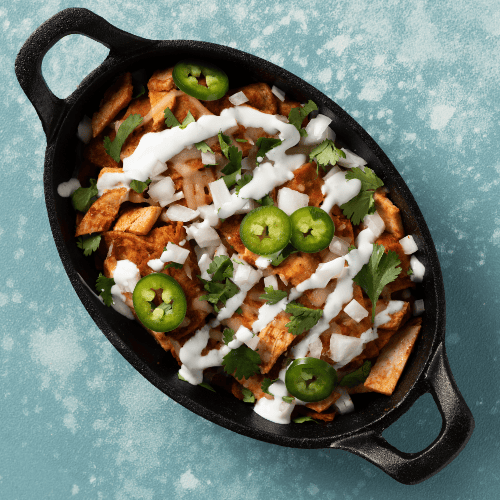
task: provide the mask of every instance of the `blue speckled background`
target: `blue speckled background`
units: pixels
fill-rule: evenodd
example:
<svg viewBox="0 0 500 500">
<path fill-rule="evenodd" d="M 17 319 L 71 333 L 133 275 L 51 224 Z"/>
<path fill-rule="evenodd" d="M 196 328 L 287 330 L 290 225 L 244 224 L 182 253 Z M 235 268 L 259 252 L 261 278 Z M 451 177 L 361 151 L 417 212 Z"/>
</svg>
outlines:
<svg viewBox="0 0 500 500">
<path fill-rule="evenodd" d="M 0 8 L 0 103 L 0 148 L 2 188 L 0 218 L 0 499 L 35 499 L 271 499 L 495 499 L 500 496 L 499 445 L 500 394 L 496 372 L 500 352 L 499 301 L 500 264 L 499 157 L 500 4 L 496 0 L 401 1 L 369 0 L 349 1 L 193 1 L 82 2 L 29 0 L 2 4 Z M 307 80 L 335 100 L 375 138 L 404 177 L 424 213 L 440 257 L 447 294 L 447 349 L 454 376 L 476 419 L 476 431 L 462 454 L 441 473 L 419 486 L 402 486 L 362 459 L 342 451 L 286 449 L 242 437 L 201 419 L 166 397 L 135 372 L 102 335 L 79 302 L 62 267 L 51 236 L 45 208 L 42 180 L 45 137 L 35 112 L 17 84 L 14 72 L 14 57 L 33 30 L 56 12 L 70 6 L 86 6 L 120 28 L 150 39 L 196 39 L 225 44 L 264 57 Z M 88 39 L 74 35 L 59 42 L 47 55 L 42 69 L 51 89 L 61 98 L 70 94 L 82 78 L 105 58 L 108 49 Z M 383 435 L 403 451 L 423 450 L 439 433 L 441 419 L 430 396 L 422 397 L 409 413 Z"/>
</svg>

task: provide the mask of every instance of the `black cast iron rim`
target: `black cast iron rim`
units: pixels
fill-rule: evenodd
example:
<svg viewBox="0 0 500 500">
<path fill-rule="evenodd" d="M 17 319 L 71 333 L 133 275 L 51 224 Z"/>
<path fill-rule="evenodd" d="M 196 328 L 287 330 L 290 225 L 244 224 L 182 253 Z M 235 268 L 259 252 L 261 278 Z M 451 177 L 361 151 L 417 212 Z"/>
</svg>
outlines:
<svg viewBox="0 0 500 500">
<path fill-rule="evenodd" d="M 16 74 L 21 86 L 36 109 L 47 137 L 44 182 L 47 211 L 56 246 L 71 283 L 88 312 L 115 348 L 146 378 L 163 392 L 191 411 L 223 427 L 252 438 L 284 446 L 303 448 L 336 448 L 348 450 L 370 461 L 401 483 L 414 484 L 427 479 L 451 462 L 465 446 L 474 428 L 473 418 L 453 379 L 444 349 L 445 317 L 444 287 L 437 254 L 428 228 L 416 202 L 400 175 L 380 148 L 358 123 L 330 99 L 309 84 L 285 70 L 253 55 L 215 44 L 195 41 L 155 41 L 143 39 L 117 29 L 87 9 L 72 8 L 62 11 L 48 20 L 30 36 L 16 58 Z M 353 414 L 338 418 L 330 425 L 279 425 L 266 421 L 229 395 L 209 393 L 204 389 L 178 381 L 176 374 L 178 366 L 149 336 L 138 324 L 132 328 L 129 321 L 103 305 L 89 288 L 93 288 L 95 270 L 76 250 L 71 233 L 72 213 L 69 200 L 57 197 L 56 186 L 71 177 L 70 171 L 61 171 L 62 164 L 75 164 L 76 126 L 84 114 L 94 107 L 105 89 L 117 75 L 126 70 L 136 69 L 160 60 L 176 61 L 192 55 L 215 62 L 237 78 L 242 71 L 248 81 L 263 81 L 274 84 L 300 101 L 312 99 L 319 105 L 320 111 L 333 119 L 332 125 L 339 141 L 365 158 L 390 189 L 393 199 L 401 209 L 407 232 L 415 234 L 419 241 L 419 259 L 426 265 L 427 273 L 423 286 L 426 308 L 422 332 L 403 376 L 392 397 L 372 395 L 367 406 Z M 67 34 L 83 34 L 109 47 L 110 53 L 104 62 L 81 82 L 77 90 L 65 100 L 57 99 L 47 87 L 41 74 L 41 63 L 46 52 L 59 40 Z M 443 426 L 437 439 L 420 453 L 402 453 L 391 446 L 381 436 L 382 432 L 407 411 L 420 396 L 427 392 L 431 393 L 443 418 Z"/>
</svg>

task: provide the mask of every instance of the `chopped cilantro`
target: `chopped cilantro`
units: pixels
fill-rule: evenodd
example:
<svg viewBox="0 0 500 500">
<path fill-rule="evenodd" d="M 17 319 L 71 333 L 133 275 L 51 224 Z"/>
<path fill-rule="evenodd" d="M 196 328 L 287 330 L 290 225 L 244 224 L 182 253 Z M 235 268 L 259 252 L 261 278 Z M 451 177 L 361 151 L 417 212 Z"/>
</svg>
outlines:
<svg viewBox="0 0 500 500">
<path fill-rule="evenodd" d="M 407 275 L 409 276 L 413 275 L 413 271 L 411 267 L 409 267 L 407 271 Z"/>
<path fill-rule="evenodd" d="M 239 292 L 239 288 L 232 282 L 226 277 L 225 283 L 220 283 L 212 281 L 207 281 L 200 278 L 204 285 L 204 289 L 209 293 L 200 297 L 199 296 L 199 300 L 206 300 L 212 304 L 213 304 L 215 312 L 219 313 L 220 309 L 217 304 L 221 301 L 224 306 L 227 300 L 235 295 Z"/>
<path fill-rule="evenodd" d="M 269 388 L 271 385 L 279 380 L 279 378 L 277 378 L 273 380 L 269 378 L 265 377 L 261 385 L 261 390 L 265 393 L 270 394 L 268 395 L 273 395 L 273 394 L 269 392 Z"/>
<path fill-rule="evenodd" d="M 317 170 L 319 174 L 319 167 L 326 171 L 327 165 L 335 165 L 339 158 L 341 157 L 345 158 L 345 153 L 341 150 L 335 147 L 335 145 L 333 141 L 329 139 L 325 139 L 322 143 L 315 147 L 311 152 L 309 156 L 310 160 L 311 161 L 315 160 L 318 166 Z"/>
<path fill-rule="evenodd" d="M 269 305 L 274 305 L 276 304 L 286 297 L 287 297 L 287 293 L 286 291 L 274 290 L 273 286 L 268 286 L 270 287 L 265 287 L 265 292 L 267 292 L 259 297 L 260 299 L 266 300 Z"/>
<path fill-rule="evenodd" d="M 221 148 L 222 153 L 228 158 L 229 158 L 229 148 L 231 144 L 231 138 L 220 131 L 218 134 L 219 143 Z"/>
<path fill-rule="evenodd" d="M 296 399 L 292 396 L 284 396 L 283 395 L 282 400 L 285 402 L 289 404 L 294 403 L 292 402 Z"/>
<path fill-rule="evenodd" d="M 171 128 L 179 126 L 182 129 L 186 128 L 190 123 L 195 122 L 195 119 L 189 110 L 181 125 L 171 110 L 167 107 L 164 111 L 165 122 L 166 126 Z"/>
<path fill-rule="evenodd" d="M 240 189 L 251 181 L 253 177 L 249 174 L 245 174 L 238 180 L 236 182 L 237 187 L 236 188 L 236 193 L 239 194 Z"/>
<path fill-rule="evenodd" d="M 242 345 L 236 349 L 232 349 L 229 353 L 225 355 L 222 361 L 222 365 L 226 373 L 233 374 L 236 378 L 241 380 L 243 377 L 247 379 L 253 375 L 259 372 L 259 365 L 261 361 L 260 355 L 245 345 Z"/>
<path fill-rule="evenodd" d="M 180 127 L 182 129 L 186 128 L 189 124 L 194 122 L 196 121 L 190 111 L 189 110 Z"/>
<path fill-rule="evenodd" d="M 151 179 L 148 179 L 144 182 L 135 179 L 130 182 L 130 188 L 132 189 L 139 194 L 143 192 L 151 182 Z"/>
<path fill-rule="evenodd" d="M 374 323 L 376 303 L 384 287 L 395 280 L 401 271 L 398 267 L 401 263 L 397 253 L 393 251 L 386 253 L 383 245 L 374 244 L 372 253 L 368 263 L 364 265 L 358 273 L 353 279 L 365 292 L 372 301 L 372 323 Z"/>
<path fill-rule="evenodd" d="M 310 309 L 294 301 L 286 305 L 285 312 L 292 315 L 290 322 L 285 325 L 290 333 L 297 335 L 301 334 L 316 325 L 319 320 L 322 316 L 323 312 L 321 309 Z"/>
<path fill-rule="evenodd" d="M 371 368 L 371 361 L 365 361 L 363 365 L 356 370 L 344 376 L 339 384 L 340 386 L 347 387 L 353 387 L 360 384 L 365 382 L 370 372 Z"/>
<path fill-rule="evenodd" d="M 93 234 L 95 235 L 86 236 L 85 238 L 79 237 L 77 243 L 77 247 L 84 250 L 84 256 L 88 256 L 98 249 L 101 239 L 101 234 Z"/>
<path fill-rule="evenodd" d="M 183 265 L 179 263 L 175 262 L 170 262 L 164 266 L 164 270 L 170 268 L 178 269 L 182 269 L 183 267 Z"/>
<path fill-rule="evenodd" d="M 264 158 L 268 152 L 283 142 L 279 139 L 261 137 L 257 140 L 256 144 L 258 148 L 257 154 L 257 158 Z"/>
<path fill-rule="evenodd" d="M 144 85 L 142 85 L 137 94 L 137 95 L 134 96 L 133 99 L 136 99 L 141 96 L 145 94 L 146 91 Z"/>
<path fill-rule="evenodd" d="M 302 127 L 303 120 L 307 117 L 307 115 L 313 111 L 318 109 L 317 105 L 311 100 L 309 100 L 308 103 L 301 107 L 291 108 L 288 118 L 290 124 L 294 125 L 303 137 L 307 136 L 307 132 Z"/>
<path fill-rule="evenodd" d="M 228 345 L 234 338 L 235 332 L 233 329 L 229 328 L 225 328 L 223 332 L 223 340 L 224 344 Z"/>
<path fill-rule="evenodd" d="M 98 194 L 98 190 L 96 184 L 96 179 L 89 179 L 90 187 L 86 188 L 81 187 L 75 190 L 71 196 L 72 200 L 73 207 L 77 210 L 84 213 L 87 212 L 90 207 L 95 200 Z"/>
<path fill-rule="evenodd" d="M 274 202 L 271 196 L 270 195 L 266 195 L 266 196 L 259 200 L 256 200 L 256 202 L 263 206 L 275 205 L 274 204 Z"/>
<path fill-rule="evenodd" d="M 196 149 L 197 149 L 203 153 L 214 153 L 212 149 L 203 141 L 202 141 L 195 144 Z"/>
<path fill-rule="evenodd" d="M 370 168 L 366 167 L 364 171 L 358 167 L 354 167 L 349 170 L 346 175 L 346 180 L 357 179 L 361 180 L 361 189 L 357 196 L 340 206 L 345 216 L 351 219 L 354 225 L 360 224 L 364 217 L 368 214 L 373 214 L 376 210 L 373 196 L 376 189 L 384 185 L 382 180 L 376 176 L 376 175 Z"/>
<path fill-rule="evenodd" d="M 243 387 L 242 390 L 243 398 L 243 402 L 250 403 L 254 403 L 255 401 L 255 397 L 251 391 L 247 388 Z"/>
<path fill-rule="evenodd" d="M 238 307 L 235 312 L 238 314 L 243 314 L 243 311 L 241 307 Z"/>
<path fill-rule="evenodd" d="M 354 245 L 350 245 L 348 248 L 348 253 L 351 251 L 356 249 L 356 246 Z"/>
<path fill-rule="evenodd" d="M 216 256 L 208 267 L 207 272 L 212 275 L 212 281 L 221 281 L 225 278 L 231 278 L 233 275 L 233 269 L 234 271 L 233 263 L 228 256 Z"/>
<path fill-rule="evenodd" d="M 109 278 L 105 277 L 101 272 L 96 281 L 96 289 L 103 300 L 104 304 L 107 306 L 111 306 L 113 303 L 113 299 L 111 293 L 111 288 L 115 283 L 113 278 Z"/>
<path fill-rule="evenodd" d="M 113 141 L 107 135 L 104 139 L 104 147 L 107 154 L 113 158 L 116 162 L 120 162 L 120 155 L 121 149 L 126 140 L 136 127 L 143 123 L 143 117 L 139 114 L 131 114 L 121 124 Z"/>
<path fill-rule="evenodd" d="M 293 245 L 289 244 L 278 254 L 278 256 L 271 260 L 271 265 L 276 267 L 277 266 L 281 264 L 284 260 L 292 254 L 297 252 L 297 251 Z"/>
<path fill-rule="evenodd" d="M 246 143 L 249 141 L 245 139 L 236 138 L 236 142 L 242 143 Z"/>
<path fill-rule="evenodd" d="M 241 174 L 241 170 L 242 152 L 238 150 L 235 146 L 229 146 L 227 156 L 229 160 L 229 164 L 228 162 L 221 171 L 225 175 L 223 178 L 228 188 L 231 188 L 237 181 L 236 177 Z"/>
<path fill-rule="evenodd" d="M 297 423 L 314 422 L 318 424 L 319 422 L 316 421 L 316 420 L 309 416 L 303 416 L 293 419 L 294 424 L 295 423 Z"/>
</svg>

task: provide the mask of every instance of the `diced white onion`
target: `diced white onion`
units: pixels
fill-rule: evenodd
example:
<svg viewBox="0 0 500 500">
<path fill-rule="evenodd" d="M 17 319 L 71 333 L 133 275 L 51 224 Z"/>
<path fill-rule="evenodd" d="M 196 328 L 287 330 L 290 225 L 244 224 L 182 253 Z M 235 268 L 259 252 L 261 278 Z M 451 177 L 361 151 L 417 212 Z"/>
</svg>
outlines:
<svg viewBox="0 0 500 500">
<path fill-rule="evenodd" d="M 267 287 L 272 286 L 274 290 L 278 290 L 278 283 L 277 279 L 275 275 L 270 275 L 264 278 L 264 287 Z"/>
<path fill-rule="evenodd" d="M 413 314 L 414 316 L 418 316 L 422 314 L 425 310 L 424 303 L 423 299 L 419 299 L 414 302 L 413 310 Z"/>
<path fill-rule="evenodd" d="M 361 167 L 365 166 L 367 163 L 363 158 L 357 155 L 345 147 L 340 149 L 346 154 L 346 158 L 339 158 L 337 161 L 338 164 L 346 168 Z"/>
<path fill-rule="evenodd" d="M 285 98 L 285 94 L 282 90 L 277 87 L 273 85 L 271 91 L 272 89 L 272 92 L 279 100 L 283 102 Z"/>
<path fill-rule="evenodd" d="M 158 160 L 154 166 L 152 170 L 151 175 L 150 177 L 152 181 L 159 181 L 163 179 L 164 177 L 159 175 L 162 174 L 166 169 L 167 171 L 167 166 L 165 163 Z"/>
<path fill-rule="evenodd" d="M 161 259 L 155 259 L 148 261 L 148 266 L 156 272 L 159 272 L 164 268 L 165 264 Z"/>
<path fill-rule="evenodd" d="M 196 218 L 199 214 L 199 210 L 193 210 L 181 205 L 174 204 L 169 207 L 166 213 L 167 217 L 172 221 L 176 221 L 187 222 Z"/>
<path fill-rule="evenodd" d="M 321 340 L 319 337 L 309 344 L 309 357 L 318 358 L 318 360 L 321 356 L 323 345 Z"/>
<path fill-rule="evenodd" d="M 336 165 L 330 169 L 327 174 L 323 177 L 323 181 L 325 181 L 337 173 L 341 171 L 341 169 Z"/>
<path fill-rule="evenodd" d="M 245 263 L 246 264 L 237 264 L 233 267 L 235 267 L 233 276 L 232 281 L 240 287 L 243 285 L 247 284 L 252 273 L 252 269 L 251 266 Z"/>
<path fill-rule="evenodd" d="M 245 94 L 241 91 L 234 94 L 228 98 L 231 103 L 235 106 L 241 105 L 249 100 Z"/>
<path fill-rule="evenodd" d="M 298 209 L 304 207 L 308 206 L 309 202 L 309 196 L 306 194 L 289 188 L 283 187 L 278 192 L 277 200 L 278 204 L 278 208 L 284 211 L 289 216 Z"/>
<path fill-rule="evenodd" d="M 256 208 L 257 208 L 257 204 L 255 200 L 251 199 L 248 199 L 243 207 L 235 211 L 235 214 L 245 214 L 250 212 Z"/>
<path fill-rule="evenodd" d="M 214 226 L 218 224 L 219 220 L 215 206 L 213 204 L 209 205 L 203 205 L 198 207 L 197 209 L 199 212 L 202 218 L 206 221 L 208 220 L 208 222 L 210 226 Z"/>
<path fill-rule="evenodd" d="M 413 273 L 414 274 L 410 275 L 410 279 L 414 282 L 421 282 L 423 279 L 425 272 L 425 266 L 418 260 L 416 256 L 412 255 L 410 259 L 410 265 L 413 272 Z"/>
<path fill-rule="evenodd" d="M 184 264 L 186 260 L 190 253 L 188 249 L 185 249 L 175 244 L 168 242 L 165 250 L 162 254 L 160 258 L 164 263 L 169 262 L 175 262 L 179 264 Z"/>
<path fill-rule="evenodd" d="M 75 178 L 71 178 L 69 181 L 65 182 L 59 184 L 57 188 L 58 195 L 62 197 L 70 197 L 77 189 L 81 187 L 79 180 Z"/>
<path fill-rule="evenodd" d="M 385 224 L 383 220 L 377 212 L 373 214 L 369 214 L 364 217 L 363 222 L 374 234 L 377 239 L 383 232 L 385 228 Z"/>
<path fill-rule="evenodd" d="M 246 342 L 246 345 L 251 349 L 255 351 L 259 343 L 260 339 L 258 335 L 255 335 L 254 337 Z"/>
<path fill-rule="evenodd" d="M 345 388 L 338 386 L 335 391 L 338 392 L 342 395 L 335 401 L 334 406 L 336 407 L 340 414 L 345 414 L 350 413 L 354 411 L 354 405 L 350 396 Z"/>
<path fill-rule="evenodd" d="M 202 276 L 203 279 L 209 279 L 208 272 L 205 277 L 206 272 L 212 261 L 212 260 L 208 254 L 209 253 L 203 253 L 200 257 L 198 261 L 198 263 Z"/>
<path fill-rule="evenodd" d="M 88 144 L 92 138 L 92 134 L 91 119 L 85 115 L 82 120 L 79 124 L 77 130 L 77 136 L 83 143 Z"/>
<path fill-rule="evenodd" d="M 336 367 L 343 367 L 362 352 L 364 343 L 362 339 L 333 333 L 330 339 L 330 357 L 337 363 Z"/>
<path fill-rule="evenodd" d="M 155 182 L 150 184 L 148 191 L 148 193 L 151 198 L 159 203 L 161 207 L 163 207 L 184 197 L 184 194 L 181 192 L 175 193 L 175 185 L 170 177 L 164 177 L 161 181 Z"/>
<path fill-rule="evenodd" d="M 196 243 L 202 248 L 214 246 L 218 246 L 221 242 L 220 238 L 217 232 L 209 224 L 207 220 L 202 223 L 194 223 L 189 226 L 185 227 L 187 235 L 189 239 L 195 239 Z"/>
<path fill-rule="evenodd" d="M 368 311 L 358 302 L 354 299 L 344 307 L 344 312 L 357 322 L 359 322 L 363 319 L 368 316 Z"/>
<path fill-rule="evenodd" d="M 341 256 L 347 255 L 349 246 L 349 241 L 346 240 L 342 238 L 335 236 L 334 236 L 329 246 L 329 248 L 332 253 L 336 255 Z"/>
<path fill-rule="evenodd" d="M 362 333 L 360 337 L 363 342 L 366 343 L 377 339 L 378 338 L 378 334 L 376 328 L 369 328 L 369 329 Z"/>
<path fill-rule="evenodd" d="M 269 259 L 263 256 L 260 256 L 260 257 L 256 259 L 255 264 L 259 269 L 263 269 L 267 268 L 270 264 L 271 263 L 271 259 Z"/>
<path fill-rule="evenodd" d="M 316 117 L 310 120 L 305 129 L 308 135 L 316 138 L 320 138 L 323 134 L 332 121 L 332 119 L 322 114 L 318 114 Z"/>
<path fill-rule="evenodd" d="M 228 253 L 226 247 L 221 243 L 216 249 L 214 255 L 217 256 L 228 256 Z"/>
<path fill-rule="evenodd" d="M 214 205 L 216 210 L 220 209 L 224 204 L 230 202 L 232 199 L 231 194 L 229 191 L 223 178 L 216 181 L 209 183 L 209 188 L 211 192 L 213 200 Z"/>
<path fill-rule="evenodd" d="M 399 242 L 402 247 L 405 254 L 408 255 L 412 254 L 418 251 L 418 247 L 412 235 L 408 235 L 399 240 Z"/>
<path fill-rule="evenodd" d="M 217 163 L 216 161 L 216 157 L 214 153 L 206 152 L 202 152 L 201 157 L 201 159 L 204 165 L 213 165 Z"/>
</svg>

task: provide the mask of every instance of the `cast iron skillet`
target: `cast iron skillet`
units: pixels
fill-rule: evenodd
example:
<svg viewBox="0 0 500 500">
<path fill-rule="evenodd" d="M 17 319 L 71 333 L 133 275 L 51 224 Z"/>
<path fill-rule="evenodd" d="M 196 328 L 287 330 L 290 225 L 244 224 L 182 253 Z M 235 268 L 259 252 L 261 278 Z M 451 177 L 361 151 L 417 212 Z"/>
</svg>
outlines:
<svg viewBox="0 0 500 500">
<path fill-rule="evenodd" d="M 410 191 L 388 158 L 370 136 L 339 106 L 309 84 L 280 67 L 254 56 L 231 48 L 204 42 L 179 40 L 169 41 L 146 40 L 120 30 L 87 9 L 71 8 L 60 12 L 41 25 L 28 39 L 18 54 L 15 70 L 19 83 L 39 115 L 47 140 L 44 177 L 46 205 L 55 243 L 71 283 L 90 315 L 117 350 L 145 377 L 167 395 L 193 412 L 225 428 L 256 439 L 284 446 L 302 448 L 334 448 L 347 450 L 370 461 L 402 484 L 415 484 L 432 476 L 452 461 L 465 446 L 474 428 L 473 417 L 454 381 L 445 352 L 445 302 L 443 281 L 435 248 L 425 221 Z M 320 112 L 329 116 L 338 141 L 364 157 L 389 188 L 393 200 L 401 210 L 407 234 L 415 234 L 419 247 L 418 257 L 426 266 L 426 275 L 420 290 L 425 302 L 423 327 L 411 358 L 394 394 L 390 397 L 369 393 L 355 399 L 356 413 L 339 416 L 330 425 L 278 425 L 263 419 L 252 411 L 250 407 L 221 391 L 214 394 L 204 389 L 181 382 L 177 377 L 178 365 L 138 323 L 129 320 L 102 304 L 90 290 L 94 288 L 96 274 L 92 258 L 85 258 L 75 244 L 74 231 L 75 221 L 70 199 L 57 196 L 57 185 L 73 176 L 79 164 L 78 151 L 82 150 L 75 133 L 82 116 L 96 109 L 105 90 L 121 72 L 143 69 L 147 72 L 170 65 L 189 56 L 212 61 L 227 71 L 232 87 L 257 81 L 275 84 L 293 98 L 302 102 L 312 98 L 320 108 Z M 42 60 L 49 49 L 63 37 L 70 34 L 81 34 L 98 41 L 110 49 L 109 55 L 101 65 L 83 80 L 75 92 L 65 99 L 59 99 L 48 88 L 41 73 Z M 406 412 L 419 397 L 428 392 L 432 394 L 443 420 L 440 434 L 432 444 L 419 453 L 404 453 L 391 446 L 382 436 L 382 432 Z"/>
</svg>

